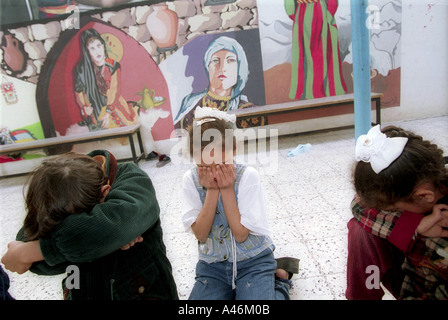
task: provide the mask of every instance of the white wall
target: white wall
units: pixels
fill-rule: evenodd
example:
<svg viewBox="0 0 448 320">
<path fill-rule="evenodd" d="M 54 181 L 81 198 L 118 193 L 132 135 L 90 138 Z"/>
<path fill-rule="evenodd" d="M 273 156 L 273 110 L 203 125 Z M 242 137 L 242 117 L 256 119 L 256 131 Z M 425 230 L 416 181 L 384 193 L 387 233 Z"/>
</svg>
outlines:
<svg viewBox="0 0 448 320">
<path fill-rule="evenodd" d="M 385 121 L 392 121 L 428 117 L 448 114 L 448 0 L 403 0 L 402 33 L 402 55 L 401 86 L 401 108 L 386 109 L 383 113 Z"/>
</svg>

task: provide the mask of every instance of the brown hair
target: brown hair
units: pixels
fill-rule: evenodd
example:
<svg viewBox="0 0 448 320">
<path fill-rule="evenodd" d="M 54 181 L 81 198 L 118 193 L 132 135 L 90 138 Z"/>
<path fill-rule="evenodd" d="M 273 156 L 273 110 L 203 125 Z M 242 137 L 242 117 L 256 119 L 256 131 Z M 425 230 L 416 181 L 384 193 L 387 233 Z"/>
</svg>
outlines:
<svg viewBox="0 0 448 320">
<path fill-rule="evenodd" d="M 395 126 L 388 126 L 381 130 L 389 137 L 407 137 L 408 141 L 401 155 L 388 167 L 378 174 L 373 171 L 370 164 L 362 161 L 356 164 L 353 177 L 355 189 L 364 204 L 370 207 L 383 208 L 392 205 L 398 201 L 412 202 L 412 194 L 415 187 L 422 183 L 427 182 L 433 183 L 437 189 L 445 189 L 448 185 L 448 173 L 444 164 L 443 151 L 436 145 L 411 132 Z"/>
<path fill-rule="evenodd" d="M 95 205 L 99 203 L 102 197 L 101 187 L 106 184 L 107 178 L 102 169 L 101 163 L 88 156 L 74 153 L 68 153 L 44 161 L 31 175 L 29 181 L 25 199 L 27 214 L 24 223 L 24 232 L 25 238 L 29 241 L 38 239 L 46 236 L 63 220 L 69 215 L 91 210 Z"/>
<path fill-rule="evenodd" d="M 214 129 L 218 131 L 222 139 L 222 146 L 224 151 L 227 140 L 232 139 L 232 151 L 236 146 L 236 139 L 234 135 L 233 128 L 231 124 L 225 120 L 213 117 L 209 117 L 205 118 L 199 119 L 194 119 L 192 126 L 188 129 L 189 137 L 189 146 L 190 156 L 194 158 L 195 156 L 194 152 L 196 151 L 194 147 L 195 143 L 195 139 L 200 139 L 200 148 L 201 152 L 208 144 L 215 142 L 216 138 L 212 134 L 213 140 L 211 141 L 203 138 L 206 131 L 210 129 Z M 200 135 L 194 132 L 199 129 Z M 212 121 L 206 121 L 210 119 Z M 200 121 L 205 119 L 205 121 Z M 197 124 L 202 123 L 199 125 Z"/>
</svg>

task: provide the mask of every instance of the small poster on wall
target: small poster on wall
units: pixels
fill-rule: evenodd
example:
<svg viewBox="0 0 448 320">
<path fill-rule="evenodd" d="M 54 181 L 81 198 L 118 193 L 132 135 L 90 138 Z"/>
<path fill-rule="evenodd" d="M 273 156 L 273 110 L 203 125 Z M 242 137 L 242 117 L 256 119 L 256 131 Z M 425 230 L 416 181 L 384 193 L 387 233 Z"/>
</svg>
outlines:
<svg viewBox="0 0 448 320">
<path fill-rule="evenodd" d="M 4 74 L 0 79 L 1 83 L 0 108 L 0 145 L 16 143 L 22 143 L 44 138 L 43 130 L 37 109 L 34 97 L 36 90 L 36 85 Z M 9 156 L 1 155 L 0 162 L 12 161 L 18 158 L 14 156 Z"/>
</svg>

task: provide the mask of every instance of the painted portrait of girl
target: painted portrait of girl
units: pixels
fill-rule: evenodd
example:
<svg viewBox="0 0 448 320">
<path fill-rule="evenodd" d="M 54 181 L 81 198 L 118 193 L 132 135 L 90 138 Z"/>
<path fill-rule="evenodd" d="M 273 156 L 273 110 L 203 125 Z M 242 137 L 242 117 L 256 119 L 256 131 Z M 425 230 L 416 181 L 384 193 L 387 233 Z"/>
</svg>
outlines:
<svg viewBox="0 0 448 320">
<path fill-rule="evenodd" d="M 91 28 L 84 31 L 81 36 L 81 42 L 82 58 L 76 67 L 74 73 L 74 87 L 76 100 L 83 120 L 77 124 L 88 127 L 89 131 L 93 131 L 136 124 L 138 121 L 138 115 L 132 104 L 128 103 L 121 94 L 121 68 L 120 63 L 108 57 L 105 41 L 97 31 Z"/>
</svg>

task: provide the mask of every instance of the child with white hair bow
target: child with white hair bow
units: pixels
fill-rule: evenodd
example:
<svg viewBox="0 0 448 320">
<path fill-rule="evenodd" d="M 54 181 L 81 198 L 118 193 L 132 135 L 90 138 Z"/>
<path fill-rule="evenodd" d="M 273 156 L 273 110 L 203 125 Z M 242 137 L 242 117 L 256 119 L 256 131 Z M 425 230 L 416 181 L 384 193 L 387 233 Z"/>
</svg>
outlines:
<svg viewBox="0 0 448 320">
<path fill-rule="evenodd" d="M 357 194 L 351 205 L 354 217 L 349 221 L 347 277 L 347 285 L 346 298 L 351 299 L 381 299 L 384 293 L 380 286 L 380 281 L 397 299 L 448 299 L 448 174 L 442 149 L 413 133 L 391 125 L 381 130 L 379 125 L 374 127 L 365 135 L 359 137 L 356 144 L 356 157 L 357 163 L 354 170 L 354 186 Z"/>
<path fill-rule="evenodd" d="M 298 273 L 298 259 L 290 258 L 283 258 L 275 260 L 273 255 L 274 245 L 269 235 L 269 229 L 267 221 L 267 206 L 259 175 L 255 168 L 232 162 L 237 147 L 232 126 L 236 117 L 216 109 L 198 107 L 195 111 L 195 119 L 189 132 L 190 142 L 190 155 L 194 158 L 196 166 L 186 172 L 183 178 L 183 195 L 182 220 L 186 230 L 192 230 L 198 241 L 199 261 L 196 267 L 196 281 L 189 298 L 195 300 L 249 300 L 289 299 L 289 290 L 292 284 L 290 280 L 292 273 Z"/>
</svg>

